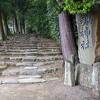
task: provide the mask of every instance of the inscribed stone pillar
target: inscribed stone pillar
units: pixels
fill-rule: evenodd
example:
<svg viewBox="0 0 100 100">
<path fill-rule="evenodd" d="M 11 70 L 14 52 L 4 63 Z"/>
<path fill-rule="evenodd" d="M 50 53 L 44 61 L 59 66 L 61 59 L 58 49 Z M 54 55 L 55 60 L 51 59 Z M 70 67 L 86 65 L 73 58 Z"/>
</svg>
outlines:
<svg viewBox="0 0 100 100">
<path fill-rule="evenodd" d="M 90 65 L 97 61 L 100 61 L 100 27 L 99 29 L 100 25 L 100 13 L 98 12 L 94 13 L 91 13 L 83 15 L 76 15 L 76 19 L 78 32 L 78 51 L 80 63 L 86 64 Z"/>
</svg>

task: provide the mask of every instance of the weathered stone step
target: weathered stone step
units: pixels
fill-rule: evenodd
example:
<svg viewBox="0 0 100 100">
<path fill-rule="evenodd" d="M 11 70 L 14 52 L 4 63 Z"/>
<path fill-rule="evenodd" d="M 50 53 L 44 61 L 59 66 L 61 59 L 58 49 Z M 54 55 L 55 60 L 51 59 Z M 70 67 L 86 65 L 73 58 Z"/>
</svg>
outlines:
<svg viewBox="0 0 100 100">
<path fill-rule="evenodd" d="M 42 46 L 42 45 L 45 46 L 43 45 L 48 46 L 46 45 L 55 46 L 59 46 L 59 44 L 54 42 L 51 42 L 51 43 L 47 41 L 45 42 L 41 42 L 40 44 L 40 41 L 36 42 L 35 41 L 33 42 L 27 41 L 29 42 L 22 41 L 18 42 L 14 41 L 6 43 L 2 43 L 2 45 L 7 46 L 11 46 L 12 43 L 14 47 L 15 46 L 35 46 L 33 45 Z"/>
<path fill-rule="evenodd" d="M 9 38 L 5 43 L 5 40 L 1 46 L 0 44 L 0 75 L 1 75 L 0 79 L 0 83 L 3 84 L 14 84 L 27 83 L 32 83 L 45 82 L 45 80 L 43 78 L 46 73 L 50 73 L 57 70 L 55 69 L 59 66 L 60 69 L 63 63 L 63 56 L 62 56 L 59 44 L 52 40 L 51 39 L 35 38 L 34 35 L 19 35 L 14 37 L 9 37 Z"/>
<path fill-rule="evenodd" d="M 46 42 L 42 43 L 44 42 L 40 43 L 39 42 L 27 43 L 23 42 L 25 43 L 20 42 L 22 43 L 15 43 L 17 42 L 13 43 L 15 42 L 11 43 L 6 43 L 1 45 L 8 46 L 12 46 L 12 45 L 13 44 L 13 46 L 47 46 L 47 45 L 52 46 L 58 46 L 60 45 L 53 42 L 52 43 Z"/>
<path fill-rule="evenodd" d="M 29 41 L 18 41 L 20 42 L 13 41 L 9 41 L 11 42 L 8 41 L 4 43 L 1 44 L 3 45 L 0 45 L 0 46 L 4 45 L 5 46 L 11 46 L 11 43 L 14 47 L 15 45 L 20 46 L 24 46 L 22 45 L 29 46 L 36 45 L 40 46 L 38 45 L 42 46 L 40 45 L 47 45 L 45 46 L 49 45 L 54 46 L 54 45 L 56 46 L 60 46 L 60 44 L 55 42 L 51 42 L 45 41 L 46 42 L 42 41 L 44 42 L 38 41 L 31 41 L 33 42 Z"/>
<path fill-rule="evenodd" d="M 34 56 L 47 56 L 45 55 L 52 56 L 61 55 L 61 52 L 22 52 L 24 53 L 20 52 L 19 53 L 15 52 L 0 52 L 0 56 L 5 56 L 3 55 L 12 56 L 27 56 L 25 55 L 31 56 L 29 55 Z"/>
<path fill-rule="evenodd" d="M 39 39 L 35 37 L 36 38 L 34 39 L 30 39 L 29 37 L 28 41 L 25 40 L 28 40 L 24 38 L 23 40 L 21 36 L 21 39 L 20 37 L 16 37 L 18 38 L 10 39 L 7 41 L 2 42 L 4 43 L 8 43 L 8 44 L 13 42 L 14 43 L 23 43 L 24 42 L 26 44 L 32 43 L 30 44 L 35 43 L 51 43 L 58 44 L 58 43 L 52 40 L 48 40 L 48 39 L 43 40 L 43 38 Z M 34 37 L 30 37 L 33 38 L 34 38 Z"/>
<path fill-rule="evenodd" d="M 25 56 L 20 55 L 22 56 L 5 56 L 7 55 L 2 56 L 4 55 L 0 56 L 0 59 L 12 59 L 10 60 L 14 59 L 12 60 L 16 59 L 14 60 L 19 59 L 24 59 L 22 60 L 29 59 L 33 59 L 34 61 L 38 61 L 45 60 L 43 61 L 48 60 L 55 60 L 62 59 L 62 55 L 52 56 L 41 56 L 43 57 L 35 56 L 27 56 L 29 55 Z"/>
<path fill-rule="evenodd" d="M 51 73 L 59 70 L 63 70 L 62 69 L 61 65 L 60 67 L 55 65 L 55 66 L 48 67 L 50 66 L 46 67 L 47 66 L 43 67 L 38 67 L 40 66 L 36 67 L 10 67 L 3 71 L 2 71 L 1 75 L 4 76 L 17 76 L 22 75 L 20 76 L 27 75 L 29 76 L 30 74 L 31 76 L 36 75 L 43 75 L 47 73 Z"/>
<path fill-rule="evenodd" d="M 23 67 L 23 68 L 27 67 L 31 67 L 29 68 L 36 66 L 37 67 L 46 68 L 44 67 L 48 68 L 51 67 L 49 68 L 55 67 L 53 68 L 57 67 L 57 66 L 62 68 L 63 64 L 63 59 L 62 61 L 60 60 L 56 61 L 51 61 L 47 62 L 49 61 L 43 62 L 37 62 L 36 64 L 36 62 L 32 64 L 28 63 L 25 64 L 23 63 L 15 65 L 17 64 L 5 64 L 1 65 L 0 63 L 0 69 L 2 70 L 10 67 L 14 68 L 18 67 L 17 68 Z"/>
<path fill-rule="evenodd" d="M 10 62 L 7 61 L 5 62 L 0 62 L 0 67 L 4 65 L 5 66 L 14 66 L 12 67 L 16 66 L 14 67 L 19 66 L 26 66 L 24 65 L 29 66 L 33 66 L 34 62 L 14 62 L 8 61 Z"/>
<path fill-rule="evenodd" d="M 8 67 L 20 67 L 21 66 L 21 67 L 26 67 L 26 66 L 45 66 L 45 65 L 51 66 L 51 64 L 55 64 L 55 63 L 58 63 L 59 64 L 58 66 L 60 66 L 63 63 L 63 60 L 52 60 L 52 61 L 45 61 L 44 63 L 43 61 L 37 62 L 36 61 L 34 62 L 34 60 L 33 59 L 25 59 L 25 60 L 10 60 L 8 59 L 8 60 L 2 60 L 0 59 L 0 69 L 3 69 Z M 60 63 L 60 64 L 59 63 Z M 52 65 L 53 66 L 53 65 Z"/>
<path fill-rule="evenodd" d="M 0 84 L 30 84 L 41 83 L 46 82 L 46 80 L 36 76 L 32 76 L 21 78 L 14 76 L 13 77 L 11 76 L 7 77 L 9 76 L 6 77 L 2 76 L 4 77 L 0 77 Z"/>
<path fill-rule="evenodd" d="M 32 53 L 33 52 L 37 52 L 37 49 L 33 49 L 23 50 L 16 49 L 18 50 L 14 49 L 16 50 L 12 49 L 9 49 L 5 50 L 0 50 L 1 54 L 2 52 L 4 53 L 8 52 L 6 53 L 23 53 L 28 52 Z"/>
<path fill-rule="evenodd" d="M 59 52 L 61 50 L 59 49 L 55 49 L 57 48 L 53 49 L 45 48 L 47 49 L 42 48 L 38 49 L 37 48 L 33 49 L 28 49 L 22 50 L 24 49 L 20 50 L 22 49 L 11 49 L 7 48 L 9 49 L 4 49 L 0 48 L 0 52 L 19 52 L 17 53 L 24 52 Z"/>
<path fill-rule="evenodd" d="M 41 74 L 45 73 L 46 69 L 35 67 L 9 67 L 9 68 L 3 71 L 2 72 L 2 76 L 12 76 L 25 75 L 43 75 Z"/>
<path fill-rule="evenodd" d="M 24 49 L 20 49 L 16 48 L 18 49 L 14 48 L 10 49 L 11 48 L 0 48 L 0 52 L 13 52 L 11 51 L 15 52 L 14 51 L 18 52 L 16 51 L 21 52 L 26 52 L 35 51 L 48 52 L 46 51 L 50 52 L 49 51 L 55 52 L 54 51 L 56 52 L 61 50 L 57 48 L 36 48 Z"/>
<path fill-rule="evenodd" d="M 43 49 L 41 48 L 46 49 L 59 49 L 59 47 L 57 46 L 51 47 L 53 46 L 49 46 L 45 47 L 47 46 L 41 47 L 43 46 L 33 47 L 16 47 L 10 46 L 12 47 L 8 47 L 8 49 Z"/>
</svg>

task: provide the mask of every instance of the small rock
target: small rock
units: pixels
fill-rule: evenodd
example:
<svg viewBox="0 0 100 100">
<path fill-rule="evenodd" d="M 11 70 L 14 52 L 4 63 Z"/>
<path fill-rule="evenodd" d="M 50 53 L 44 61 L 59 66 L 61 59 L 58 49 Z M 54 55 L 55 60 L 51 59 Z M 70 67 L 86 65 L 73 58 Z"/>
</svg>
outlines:
<svg viewBox="0 0 100 100">
<path fill-rule="evenodd" d="M 7 67 L 7 65 L 0 65 L 0 71 L 2 69 L 6 69 Z"/>
</svg>

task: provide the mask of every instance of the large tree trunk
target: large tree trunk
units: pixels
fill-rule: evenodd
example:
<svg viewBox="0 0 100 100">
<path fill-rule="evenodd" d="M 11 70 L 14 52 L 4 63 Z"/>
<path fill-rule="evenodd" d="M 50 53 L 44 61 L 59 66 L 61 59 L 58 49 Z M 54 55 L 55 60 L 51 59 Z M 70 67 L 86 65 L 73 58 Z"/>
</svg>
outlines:
<svg viewBox="0 0 100 100">
<path fill-rule="evenodd" d="M 2 25 L 1 14 L 0 15 L 0 42 L 3 38 L 2 37 Z"/>
<path fill-rule="evenodd" d="M 18 21 L 16 13 L 16 11 L 13 12 L 15 25 L 16 31 L 16 33 L 19 33 Z"/>
<path fill-rule="evenodd" d="M 4 32 L 5 32 L 4 29 L 3 20 L 2 16 L 3 18 L 1 11 L 0 12 L 0 26 L 1 32 L 0 36 L 1 34 L 1 39 L 4 40 L 6 39 L 6 36 Z"/>
<path fill-rule="evenodd" d="M 7 15 L 5 13 L 3 16 L 4 20 L 4 24 L 6 33 L 8 35 L 10 35 L 10 31 L 8 25 Z"/>
<path fill-rule="evenodd" d="M 64 83 L 67 85 L 71 86 L 75 85 L 75 71 L 74 73 L 75 69 L 74 62 L 75 58 L 74 60 L 76 54 L 76 50 L 74 42 L 74 40 L 71 28 L 70 21 L 68 13 L 64 12 L 63 12 L 59 14 L 59 21 L 60 35 L 61 40 L 62 52 L 64 57 L 65 65 L 65 79 Z"/>
<path fill-rule="evenodd" d="M 3 12 L 1 14 L 2 22 L 4 33 L 3 35 L 5 36 L 3 36 L 5 40 L 7 37 L 7 28 L 5 24 L 5 20 L 4 17 L 5 17 Z"/>
</svg>

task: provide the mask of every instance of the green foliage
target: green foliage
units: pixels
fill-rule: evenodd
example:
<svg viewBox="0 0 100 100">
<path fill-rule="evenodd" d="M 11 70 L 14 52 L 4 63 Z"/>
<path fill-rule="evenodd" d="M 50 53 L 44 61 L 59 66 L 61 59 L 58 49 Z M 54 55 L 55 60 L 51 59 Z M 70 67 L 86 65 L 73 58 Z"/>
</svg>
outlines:
<svg viewBox="0 0 100 100">
<path fill-rule="evenodd" d="M 0 0 L 0 11 L 5 12 L 3 13 L 9 14 L 9 13 L 11 10 L 12 5 L 11 4 L 11 0 Z"/>
<path fill-rule="evenodd" d="M 58 14 L 59 8 L 57 4 L 56 0 L 48 0 L 47 3 L 47 12 L 48 10 L 47 14 L 48 22 L 49 29 L 49 33 L 52 38 L 56 40 L 58 40 L 59 36 L 59 32 L 58 23 Z"/>
<path fill-rule="evenodd" d="M 80 14 L 89 12 L 93 7 L 93 6 L 97 3 L 95 2 L 99 0 L 64 0 L 64 10 L 66 10 L 70 12 L 71 14 L 75 14 L 80 13 Z"/>
<path fill-rule="evenodd" d="M 28 21 L 27 19 L 28 26 L 28 30 L 35 33 L 37 35 L 45 37 L 49 37 L 48 34 L 49 36 L 48 32 L 48 28 L 47 24 L 48 22 L 46 17 L 48 16 L 46 16 L 47 12 L 47 5 L 45 0 L 34 0 L 36 1 L 32 2 L 32 5 L 30 9 L 29 10 L 27 17 Z"/>
<path fill-rule="evenodd" d="M 15 16 L 16 16 L 17 23 L 15 24 L 18 24 L 20 28 L 18 29 L 20 29 L 23 27 L 25 21 L 26 24 L 26 27 L 28 31 L 29 32 L 34 33 L 39 36 L 50 38 L 52 38 L 56 40 L 57 40 L 59 36 L 58 25 L 58 17 L 57 17 L 60 10 L 60 6 L 57 4 L 56 0 L 0 0 L 0 10 L 1 10 L 6 13 L 7 18 L 14 20 Z M 22 32 L 20 31 L 22 30 L 18 30 L 18 32 Z"/>
<path fill-rule="evenodd" d="M 58 16 L 57 18 L 58 14 L 59 8 L 57 4 L 56 0 L 35 0 L 31 2 L 32 5 L 31 6 L 27 14 L 28 14 L 27 16 L 27 20 L 28 28 L 29 32 L 34 32 L 36 35 L 49 38 L 53 38 L 53 39 L 57 40 L 59 36 L 58 27 Z"/>
</svg>

